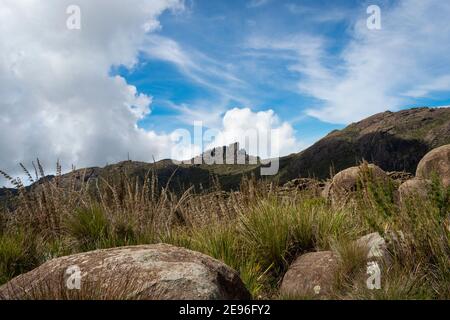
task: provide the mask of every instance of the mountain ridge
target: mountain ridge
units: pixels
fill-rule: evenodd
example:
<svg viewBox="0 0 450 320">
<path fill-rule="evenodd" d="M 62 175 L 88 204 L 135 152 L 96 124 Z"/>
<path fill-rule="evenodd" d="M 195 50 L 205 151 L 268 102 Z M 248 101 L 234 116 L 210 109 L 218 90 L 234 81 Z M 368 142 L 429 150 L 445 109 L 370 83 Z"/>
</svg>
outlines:
<svg viewBox="0 0 450 320">
<path fill-rule="evenodd" d="M 325 179 L 330 176 L 330 171 L 338 172 L 365 160 L 377 165 L 386 171 L 403 171 L 414 173 L 419 161 L 427 152 L 436 147 L 450 143 L 450 108 L 431 108 L 423 107 L 403 110 L 396 112 L 388 111 L 376 114 L 357 122 L 353 123 L 341 130 L 334 130 L 308 148 L 298 153 L 284 157 L 280 159 L 280 171 L 278 175 L 281 182 L 285 182 L 296 177 L 310 177 Z"/>
<path fill-rule="evenodd" d="M 376 114 L 357 122 L 353 123 L 341 130 L 334 130 L 305 150 L 280 158 L 280 168 L 278 174 L 266 178 L 281 184 L 296 178 L 303 177 L 317 178 L 321 180 L 326 179 L 334 172 L 338 172 L 366 160 L 377 165 L 386 171 L 402 171 L 414 173 L 418 163 L 425 154 L 432 149 L 445 144 L 450 144 L 450 108 L 431 108 L 423 107 L 403 110 L 396 112 L 388 111 Z M 262 164 L 248 164 L 248 157 L 246 164 L 185 164 L 166 159 L 151 163 L 132 161 L 125 161 L 103 167 L 94 167 L 81 169 L 62 175 L 62 180 L 68 179 L 76 175 L 77 179 L 118 179 L 120 172 L 143 180 L 147 173 L 154 170 L 162 187 L 170 182 L 170 187 L 176 191 L 182 191 L 193 185 L 199 189 L 210 189 L 214 184 L 215 176 L 225 190 L 237 190 L 244 175 L 252 175 L 261 178 L 259 172 Z M 224 150 L 228 147 L 218 147 Z"/>
</svg>

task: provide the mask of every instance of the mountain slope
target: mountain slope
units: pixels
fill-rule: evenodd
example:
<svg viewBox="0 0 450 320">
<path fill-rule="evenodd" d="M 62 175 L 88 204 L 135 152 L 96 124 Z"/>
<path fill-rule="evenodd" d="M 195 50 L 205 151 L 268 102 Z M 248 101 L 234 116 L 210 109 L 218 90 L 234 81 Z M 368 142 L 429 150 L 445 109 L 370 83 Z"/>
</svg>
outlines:
<svg viewBox="0 0 450 320">
<path fill-rule="evenodd" d="M 267 178 L 283 183 L 299 177 L 314 177 L 320 179 L 327 179 L 330 175 L 330 171 L 337 172 L 357 164 L 364 159 L 379 166 L 386 171 L 405 171 L 414 173 L 420 159 L 431 149 L 446 144 L 450 144 L 450 108 L 416 108 L 395 112 L 386 112 L 377 114 L 361 121 L 350 125 L 342 130 L 335 130 L 319 141 L 304 151 L 284 157 L 280 159 L 280 169 L 278 175 Z M 213 176 L 217 178 L 224 190 L 237 190 L 243 176 L 252 174 L 259 178 L 260 168 L 258 164 L 252 165 L 246 164 L 236 165 L 178 164 L 170 160 L 164 160 L 154 163 L 149 163 L 130 161 L 126 161 L 100 168 L 96 167 L 78 170 L 62 176 L 62 181 L 69 181 L 73 176 L 92 180 L 103 179 L 120 181 L 121 172 L 131 177 L 137 177 L 142 181 L 149 171 L 154 171 L 157 175 L 160 186 L 165 186 L 170 179 L 170 189 L 177 191 L 182 191 L 193 185 L 198 189 L 202 188 L 207 189 L 212 186 Z M 0 190 L 0 200 L 7 197 L 11 190 Z"/>
<path fill-rule="evenodd" d="M 245 173 L 251 173 L 258 165 L 218 165 L 196 164 L 179 164 L 168 159 L 153 163 L 149 163 L 133 161 L 125 161 L 110 165 L 102 168 L 98 167 L 79 169 L 61 176 L 60 183 L 63 186 L 68 186 L 74 181 L 89 181 L 93 183 L 99 180 L 104 180 L 111 182 L 120 183 L 124 175 L 133 179 L 137 178 L 142 183 L 145 177 L 154 173 L 158 180 L 158 185 L 162 187 L 168 185 L 171 190 L 179 193 L 185 191 L 191 186 L 195 186 L 196 190 L 212 188 L 216 177 L 224 190 L 238 189 L 242 178 Z M 37 186 L 38 182 L 29 187 Z M 54 175 L 47 178 L 53 179 Z"/>
<path fill-rule="evenodd" d="M 405 171 L 414 173 L 419 161 L 429 150 L 442 145 L 450 143 L 450 108 L 416 108 L 395 112 L 385 112 L 374 115 L 361 121 L 350 125 L 344 129 L 334 131 L 307 149 L 299 153 L 285 157 L 280 160 L 280 166 L 279 179 L 281 183 L 297 177 L 314 177 L 322 179 L 329 177 L 330 169 L 336 172 L 354 165 L 364 159 L 379 166 L 387 171 Z"/>
</svg>

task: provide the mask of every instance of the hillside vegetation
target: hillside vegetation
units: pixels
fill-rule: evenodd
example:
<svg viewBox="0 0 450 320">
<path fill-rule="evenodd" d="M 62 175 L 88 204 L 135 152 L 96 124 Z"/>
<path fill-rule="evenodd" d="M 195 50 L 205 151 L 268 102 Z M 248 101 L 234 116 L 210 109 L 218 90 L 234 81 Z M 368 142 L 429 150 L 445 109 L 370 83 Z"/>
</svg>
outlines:
<svg viewBox="0 0 450 320">
<path fill-rule="evenodd" d="M 155 174 L 148 171 L 142 185 L 136 179 L 122 174 L 112 181 L 102 180 L 93 190 L 88 183 L 79 183 L 74 179 L 69 187 L 60 185 L 60 176 L 42 182 L 37 192 L 30 192 L 19 186 L 19 197 L 14 212 L 3 211 L 0 216 L 0 283 L 5 283 L 13 277 L 30 270 L 55 257 L 103 248 L 162 242 L 199 251 L 224 262 L 238 272 L 249 292 L 257 299 L 300 299 L 312 297 L 283 296 L 278 291 L 282 278 L 294 258 L 303 253 L 327 250 L 335 252 L 340 258 L 332 294 L 327 298 L 384 299 L 450 299 L 450 232 L 445 223 L 449 210 L 450 192 L 436 181 L 426 201 L 418 201 L 413 196 L 401 206 L 396 204 L 392 190 L 381 186 L 368 175 L 356 191 L 354 200 L 336 207 L 323 198 L 307 190 L 287 192 L 274 184 L 244 178 L 238 192 L 223 192 L 217 182 L 212 192 L 194 193 L 191 188 L 180 196 L 168 191 L 167 185 L 160 187 Z M 393 263 L 383 272 L 381 290 L 368 290 L 364 283 L 365 259 L 352 244 L 353 239 L 372 232 L 378 232 L 387 239 Z"/>
<path fill-rule="evenodd" d="M 281 159 L 281 169 L 277 176 L 264 178 L 258 177 L 259 165 L 177 165 L 170 160 L 148 163 L 127 161 L 101 168 L 80 169 L 63 175 L 58 163 L 55 176 L 47 176 L 38 160 L 32 174 L 21 164 L 31 183 L 29 187 L 0 170 L 0 173 L 14 185 L 15 189 L 0 189 L 0 299 L 5 286 L 1 285 L 55 258 L 100 249 L 147 244 L 164 243 L 197 251 L 219 260 L 238 272 L 240 278 L 253 299 L 450 299 L 450 108 L 432 109 L 420 108 L 393 113 L 389 112 L 376 115 L 329 135 L 304 151 Z M 367 256 L 356 243 L 364 236 L 375 235 L 386 243 L 386 256 L 381 263 L 381 286 L 377 291 L 366 287 Z M 283 289 L 295 270 L 288 274 L 296 264 L 303 266 L 302 272 L 320 273 L 332 281 L 325 295 L 286 294 Z M 129 297 L 119 286 L 102 291 L 101 298 Z M 51 296 L 37 295 L 29 298 L 62 298 L 61 292 L 53 292 Z M 85 293 L 77 298 L 92 299 L 100 296 Z"/>
<path fill-rule="evenodd" d="M 395 112 L 388 111 L 374 115 L 359 122 L 350 125 L 344 129 L 334 131 L 307 149 L 299 153 L 282 158 L 280 165 L 280 172 L 277 177 L 282 183 L 300 176 L 305 177 L 312 177 L 323 179 L 330 177 L 330 168 L 336 173 L 344 169 L 355 165 L 364 159 L 369 162 L 377 165 L 385 171 L 403 171 L 414 173 L 418 163 L 425 154 L 432 149 L 450 143 L 450 108 L 416 108 Z"/>
</svg>

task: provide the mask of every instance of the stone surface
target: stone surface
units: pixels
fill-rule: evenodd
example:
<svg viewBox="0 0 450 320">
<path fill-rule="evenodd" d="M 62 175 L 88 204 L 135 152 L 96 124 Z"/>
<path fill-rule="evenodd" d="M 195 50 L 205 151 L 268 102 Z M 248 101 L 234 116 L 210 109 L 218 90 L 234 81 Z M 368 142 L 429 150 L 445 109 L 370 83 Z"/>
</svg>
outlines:
<svg viewBox="0 0 450 320">
<path fill-rule="evenodd" d="M 338 258 L 332 251 L 323 251 L 319 252 L 307 253 L 298 257 L 291 265 L 284 276 L 281 286 L 280 291 L 282 295 L 295 298 L 298 297 L 323 297 L 332 292 L 335 271 L 338 265 Z"/>
<path fill-rule="evenodd" d="M 85 299 L 140 299 L 144 300 L 165 299 L 196 300 L 219 299 L 249 299 L 250 295 L 235 271 L 219 261 L 200 253 L 164 244 L 156 244 L 116 248 L 82 253 L 50 260 L 32 271 L 15 278 L 0 288 L 0 296 L 4 299 L 22 299 L 27 298 L 60 299 L 68 296 Z M 80 271 L 79 290 L 73 288 L 76 267 Z"/>
<path fill-rule="evenodd" d="M 377 166 L 372 164 L 362 164 L 362 165 L 349 168 L 342 171 L 336 174 L 333 178 L 328 188 L 327 195 L 328 197 L 334 204 L 339 203 L 346 202 L 357 189 L 358 183 L 365 180 L 365 172 L 371 175 L 375 181 L 382 183 L 387 182 L 389 178 L 384 171 Z"/>
<path fill-rule="evenodd" d="M 423 179 L 432 179 L 434 173 L 436 173 L 445 187 L 450 186 L 450 144 L 434 149 L 425 155 L 419 163 L 416 172 L 416 176 Z"/>
<path fill-rule="evenodd" d="M 400 204 L 402 204 L 409 198 L 415 198 L 419 197 L 419 198 L 423 199 L 427 198 L 429 193 L 431 189 L 431 181 L 419 178 L 415 178 L 407 181 L 400 185 L 398 190 L 399 200 Z"/>
</svg>

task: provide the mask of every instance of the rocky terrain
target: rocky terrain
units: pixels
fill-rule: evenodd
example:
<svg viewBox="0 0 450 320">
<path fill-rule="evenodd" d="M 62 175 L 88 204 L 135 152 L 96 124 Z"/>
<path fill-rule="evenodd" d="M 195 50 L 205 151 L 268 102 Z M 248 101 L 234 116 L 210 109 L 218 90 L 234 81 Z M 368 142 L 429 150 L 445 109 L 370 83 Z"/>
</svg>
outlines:
<svg viewBox="0 0 450 320">
<path fill-rule="evenodd" d="M 416 108 L 395 112 L 384 112 L 350 125 L 344 129 L 334 131 L 305 150 L 298 153 L 281 158 L 279 174 L 268 178 L 281 184 L 297 178 L 313 178 L 321 180 L 329 178 L 331 174 L 356 165 L 365 160 L 378 166 L 386 172 L 414 173 L 421 158 L 432 149 L 450 143 L 450 108 Z M 224 190 L 238 190 L 243 175 L 260 177 L 260 165 L 257 158 L 247 154 L 235 144 L 220 148 L 223 164 L 209 164 L 214 158 L 215 149 L 207 151 L 202 155 L 183 163 L 166 159 L 152 163 L 126 161 L 100 168 L 98 167 L 82 169 L 63 175 L 62 180 L 69 181 L 74 175 L 78 179 L 93 180 L 101 179 L 113 180 L 122 174 L 138 178 L 142 181 L 149 171 L 155 172 L 161 185 L 165 185 L 170 181 L 170 189 L 181 192 L 193 185 L 198 189 L 207 189 L 213 186 L 213 177 L 217 179 Z M 242 158 L 245 164 L 229 164 L 233 159 L 235 163 Z M 0 198 L 4 196 L 0 190 Z"/>
<path fill-rule="evenodd" d="M 363 159 L 378 166 L 385 171 L 402 171 L 414 173 L 421 158 L 432 149 L 450 143 L 450 108 L 417 108 L 394 112 L 386 112 L 374 115 L 359 122 L 350 125 L 344 129 L 334 131 L 307 149 L 299 153 L 281 158 L 279 178 L 282 183 L 298 177 L 312 177 L 323 179 L 330 177 L 330 168 L 335 173 L 357 164 Z"/>
<path fill-rule="evenodd" d="M 82 298 L 95 299 L 176 299 L 200 300 L 211 299 L 250 299 L 251 295 L 237 272 L 222 262 L 200 253 L 165 244 L 131 246 L 92 251 L 63 257 L 50 260 L 30 272 L 20 275 L 0 287 L 0 299 L 76 299 Z M 410 200 L 426 202 L 434 181 L 447 191 L 441 225 L 450 235 L 450 144 L 433 149 L 420 160 L 415 176 L 401 183 L 401 179 L 395 181 L 376 165 L 365 162 L 358 166 L 348 168 L 336 174 L 325 186 L 311 179 L 296 179 L 285 185 L 282 191 L 313 191 L 313 196 L 317 196 L 317 191 L 322 190 L 321 195 L 336 210 L 357 200 L 358 196 L 374 187 L 378 188 L 386 194 L 401 195 L 394 200 L 400 207 L 406 206 Z M 336 283 L 342 281 L 343 265 L 349 253 L 333 247 L 328 250 L 311 250 L 292 257 L 292 262 L 281 275 L 282 279 L 279 289 L 279 296 L 285 298 L 307 298 L 314 299 L 336 297 Z M 369 290 L 381 290 L 381 279 L 374 276 L 387 271 L 402 252 L 397 250 L 408 250 L 408 245 L 403 230 L 392 229 L 384 232 L 384 238 L 377 232 L 365 235 L 347 244 L 353 259 L 359 261 L 359 267 L 352 271 L 356 280 L 366 272 L 371 277 L 367 278 L 366 285 Z M 444 256 L 444 268 L 450 267 L 450 248 L 443 247 L 449 256 Z M 444 288 L 450 284 L 450 279 L 442 279 Z M 371 194 L 364 194 L 369 199 Z M 78 286 L 75 291 L 73 286 Z"/>
<path fill-rule="evenodd" d="M 180 190 L 195 180 L 200 184 L 210 178 L 213 171 L 218 175 L 238 177 L 259 167 L 220 168 L 216 166 L 175 164 L 167 160 L 152 164 L 126 162 L 101 168 L 79 170 L 67 175 L 43 178 L 21 193 L 14 207 L 0 210 L 0 297 L 4 299 L 305 299 L 450 299 L 450 154 L 448 109 L 415 109 L 392 113 L 379 114 L 331 134 L 303 152 L 286 158 L 279 176 L 282 180 L 295 173 L 294 178 L 281 185 L 269 180 L 243 179 L 238 191 L 220 190 L 195 192 L 191 189 L 179 195 L 164 188 L 152 188 L 155 177 L 165 182 L 176 176 Z M 347 157 L 338 165 L 344 167 L 325 181 L 303 176 L 299 164 L 309 163 L 311 154 L 318 161 L 332 150 L 343 152 L 338 146 L 341 141 L 344 149 L 351 144 L 355 164 Z M 89 191 L 82 186 L 107 181 L 107 187 Z M 0 196 L 16 192 L 4 189 Z M 142 178 L 140 184 L 128 176 Z M 332 158 L 326 163 L 337 168 Z"/>
</svg>

